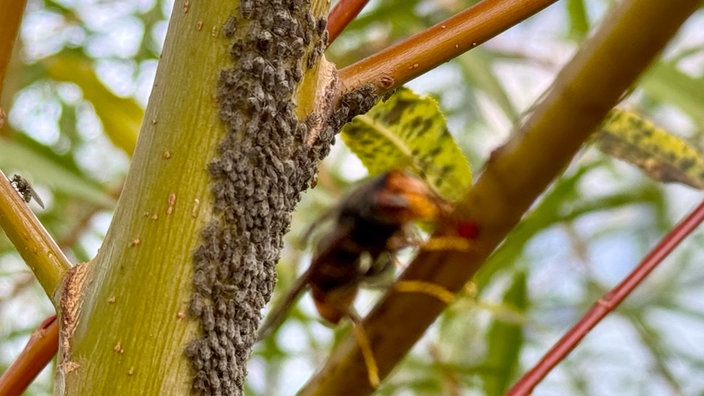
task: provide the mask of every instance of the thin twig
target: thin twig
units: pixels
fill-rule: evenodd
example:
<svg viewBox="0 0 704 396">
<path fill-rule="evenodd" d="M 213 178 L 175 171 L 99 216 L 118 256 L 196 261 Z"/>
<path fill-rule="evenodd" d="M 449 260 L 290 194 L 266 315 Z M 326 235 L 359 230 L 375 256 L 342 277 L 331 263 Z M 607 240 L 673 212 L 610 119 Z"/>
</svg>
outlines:
<svg viewBox="0 0 704 396">
<path fill-rule="evenodd" d="M 0 8 L 2 11 L 2 22 L 0 25 L 0 93 L 2 92 L 3 84 L 7 67 L 11 57 L 24 10 L 26 5 L 26 0 L 0 0 Z M 3 126 L 0 121 L 0 128 Z"/>
<path fill-rule="evenodd" d="M 0 225 L 32 271 L 50 299 L 58 306 L 55 293 L 64 275 L 71 265 L 56 243 L 48 234 L 19 193 L 14 188 L 1 170 L 0 173 Z M 0 379 L 0 394 L 5 395 L 20 394 L 58 351 L 58 323 L 55 319 L 50 322 L 46 320 L 34 334 L 21 354 Z"/>
<path fill-rule="evenodd" d="M 346 89 L 351 89 L 373 83 L 380 91 L 391 90 L 477 46 L 538 12 L 557 0 L 484 0 L 448 19 L 395 45 L 340 70 L 339 78 Z"/>
<path fill-rule="evenodd" d="M 329 35 L 328 44 L 332 43 L 356 16 L 360 13 L 363 8 L 370 0 L 340 0 L 330 12 L 328 17 L 327 26 L 327 30 Z"/>
<path fill-rule="evenodd" d="M 44 321 L 32 335 L 25 348 L 9 368 L 4 372 L 0 378 L 0 395 L 11 396 L 22 394 L 34 379 L 48 363 L 58 351 L 58 322 L 55 315 Z"/>
<path fill-rule="evenodd" d="M 49 298 L 57 305 L 55 298 L 55 292 L 63 276 L 71 266 L 69 261 L 53 239 L 52 239 L 23 199 L 17 192 L 4 174 L 0 170 L 0 225 L 19 253 L 34 274 Z"/>
<path fill-rule="evenodd" d="M 54 293 L 63 275 L 70 267 L 70 263 L 36 218 L 24 201 L 15 190 L 5 175 L 0 170 L 0 224 L 27 264 L 32 270 L 47 294 L 53 302 Z M 55 315 L 43 322 L 30 338 L 24 350 L 0 378 L 0 395 L 20 395 L 58 351 L 58 324 Z M 3 11 L 3 21 L 0 25 L 0 92 L 1 94 L 6 72 L 27 0 L 0 0 L 0 7 Z M 5 120 L 5 113 L 0 107 L 0 128 L 2 128 Z"/>
<path fill-rule="evenodd" d="M 597 324 L 610 312 L 614 310 L 677 245 L 704 220 L 704 202 L 702 202 L 689 216 L 675 227 L 643 260 L 622 282 L 596 302 L 577 324 L 570 329 L 541 360 L 538 364 L 522 377 L 507 394 L 515 396 L 529 394 L 532 390 L 558 363 L 564 359 L 589 332 Z"/>
</svg>

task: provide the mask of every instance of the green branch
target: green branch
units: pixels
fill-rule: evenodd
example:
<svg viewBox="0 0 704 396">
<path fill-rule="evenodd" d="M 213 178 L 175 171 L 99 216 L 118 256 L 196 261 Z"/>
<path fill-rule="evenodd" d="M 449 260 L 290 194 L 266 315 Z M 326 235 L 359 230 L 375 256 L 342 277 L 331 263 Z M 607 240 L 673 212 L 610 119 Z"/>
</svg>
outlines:
<svg viewBox="0 0 704 396">
<path fill-rule="evenodd" d="M 72 266 L 56 243 L 49 235 L 26 203 L 11 184 L 5 174 L 0 171 L 0 225 L 21 256 L 32 271 L 46 293 L 57 307 L 58 301 L 55 293 L 64 275 Z"/>
</svg>

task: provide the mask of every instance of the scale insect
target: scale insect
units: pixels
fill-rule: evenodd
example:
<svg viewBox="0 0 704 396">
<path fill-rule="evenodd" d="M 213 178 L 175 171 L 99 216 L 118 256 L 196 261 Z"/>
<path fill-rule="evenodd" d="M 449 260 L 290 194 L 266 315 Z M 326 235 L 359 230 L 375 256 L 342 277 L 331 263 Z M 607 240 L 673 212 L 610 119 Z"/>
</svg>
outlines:
<svg viewBox="0 0 704 396">
<path fill-rule="evenodd" d="M 331 218 L 333 225 L 332 230 L 320 238 L 316 246 L 311 264 L 304 274 L 299 278 L 279 305 L 272 310 L 259 330 L 259 340 L 263 339 L 281 324 L 287 312 L 304 290 L 309 286 L 316 307 L 321 317 L 332 324 L 336 324 L 344 317 L 355 319 L 353 303 L 361 283 L 393 267 L 395 253 L 410 244 L 413 222 L 434 221 L 450 210 L 450 204 L 437 195 L 422 179 L 402 171 L 394 170 L 368 180 L 357 187 L 341 201 L 339 205 L 323 218 Z"/>
<path fill-rule="evenodd" d="M 25 202 L 29 203 L 33 197 L 37 204 L 44 210 L 44 203 L 28 181 L 21 176 L 16 174 L 9 180 L 12 185 L 22 197 Z"/>
</svg>

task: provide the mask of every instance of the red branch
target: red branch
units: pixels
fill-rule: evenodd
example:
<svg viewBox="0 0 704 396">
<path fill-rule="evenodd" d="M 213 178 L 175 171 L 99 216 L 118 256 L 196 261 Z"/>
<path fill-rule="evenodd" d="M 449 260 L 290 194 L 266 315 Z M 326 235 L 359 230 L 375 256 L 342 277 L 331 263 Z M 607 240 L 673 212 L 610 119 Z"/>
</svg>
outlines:
<svg viewBox="0 0 704 396">
<path fill-rule="evenodd" d="M 21 395 L 22 393 L 53 357 L 57 353 L 58 347 L 58 323 L 55 314 L 45 320 L 34 332 L 30 338 L 25 348 L 9 368 L 3 374 L 0 378 L 0 395 L 10 396 Z"/>
<path fill-rule="evenodd" d="M 569 330 L 541 360 L 538 364 L 521 378 L 506 395 L 514 396 L 530 394 L 535 386 L 560 362 L 574 349 L 577 345 L 605 316 L 616 308 L 662 261 L 678 244 L 704 220 L 704 201 L 698 207 L 672 230 L 664 238 L 622 282 L 596 302 L 592 307 L 573 328 Z"/>
<path fill-rule="evenodd" d="M 329 36 L 328 45 L 333 42 L 355 17 L 358 15 L 369 0 L 340 0 L 330 12 L 328 18 L 327 25 L 327 29 Z"/>
</svg>

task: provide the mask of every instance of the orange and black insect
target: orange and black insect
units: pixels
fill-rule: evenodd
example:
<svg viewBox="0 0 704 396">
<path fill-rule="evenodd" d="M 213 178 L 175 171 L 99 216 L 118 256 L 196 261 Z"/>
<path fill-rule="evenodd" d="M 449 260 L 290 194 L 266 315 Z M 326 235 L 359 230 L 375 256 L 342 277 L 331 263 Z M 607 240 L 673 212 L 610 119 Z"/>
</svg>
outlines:
<svg viewBox="0 0 704 396">
<path fill-rule="evenodd" d="M 357 187 L 329 214 L 333 221 L 333 229 L 318 241 L 311 265 L 291 289 L 281 304 L 270 313 L 259 332 L 259 339 L 264 338 L 282 322 L 286 313 L 306 287 L 310 286 L 314 302 L 319 313 L 326 321 L 336 324 L 344 317 L 354 317 L 352 305 L 362 282 L 393 267 L 394 253 L 409 245 L 410 226 L 414 222 L 434 220 L 449 209 L 449 204 L 441 198 L 420 178 L 402 171 L 394 170 L 368 180 Z"/>
</svg>

